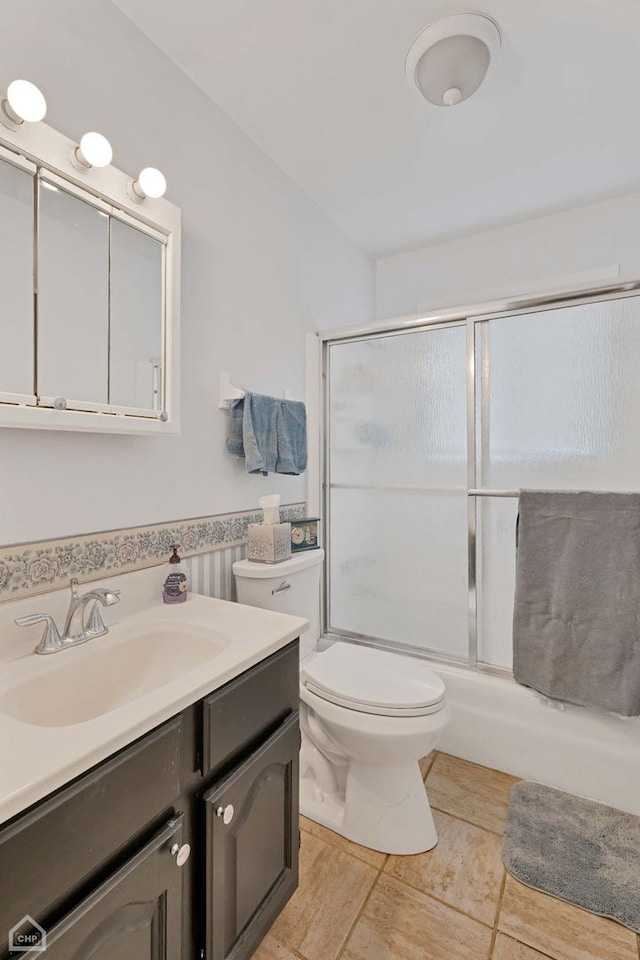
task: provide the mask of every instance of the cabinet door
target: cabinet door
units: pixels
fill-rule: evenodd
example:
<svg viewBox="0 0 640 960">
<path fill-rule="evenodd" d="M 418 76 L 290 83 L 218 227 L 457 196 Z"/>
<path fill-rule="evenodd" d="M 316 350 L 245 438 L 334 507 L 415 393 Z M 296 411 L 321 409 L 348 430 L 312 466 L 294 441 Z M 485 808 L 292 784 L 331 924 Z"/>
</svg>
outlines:
<svg viewBox="0 0 640 960">
<path fill-rule="evenodd" d="M 298 881 L 298 770 L 299 735 L 298 713 L 294 713 L 267 740 L 226 778 L 214 786 L 204 797 L 206 808 L 206 898 L 207 960 L 245 960 L 250 956 L 296 888 Z"/>
<path fill-rule="evenodd" d="M 19 955 L 28 959 L 45 956 L 47 960 L 160 960 L 181 960 L 182 871 L 172 847 L 181 845 L 182 815 L 167 823 L 143 848 L 57 924 L 46 931 L 46 951 L 32 949 Z"/>
<path fill-rule="evenodd" d="M 103 879 L 119 851 L 128 845 L 146 823 L 161 823 L 181 792 L 182 718 L 178 717 L 168 722 L 43 801 L 0 831 L 0 959 L 6 956 L 8 932 L 25 914 L 37 918 L 63 914 Z"/>
</svg>

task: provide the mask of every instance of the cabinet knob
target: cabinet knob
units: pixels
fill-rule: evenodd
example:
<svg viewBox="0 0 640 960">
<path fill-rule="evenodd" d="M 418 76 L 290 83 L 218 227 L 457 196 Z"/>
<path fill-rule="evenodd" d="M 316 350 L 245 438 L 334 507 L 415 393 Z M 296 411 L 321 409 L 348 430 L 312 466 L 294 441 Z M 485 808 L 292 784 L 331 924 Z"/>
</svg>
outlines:
<svg viewBox="0 0 640 960">
<path fill-rule="evenodd" d="M 234 807 L 231 803 L 223 807 L 221 806 L 216 809 L 216 816 L 222 818 L 225 825 L 229 824 L 232 820 L 234 815 Z"/>
<path fill-rule="evenodd" d="M 188 861 L 191 852 L 191 848 L 189 844 L 178 845 L 180 844 L 174 843 L 170 849 L 170 854 L 176 857 L 177 866 L 181 867 Z"/>
</svg>

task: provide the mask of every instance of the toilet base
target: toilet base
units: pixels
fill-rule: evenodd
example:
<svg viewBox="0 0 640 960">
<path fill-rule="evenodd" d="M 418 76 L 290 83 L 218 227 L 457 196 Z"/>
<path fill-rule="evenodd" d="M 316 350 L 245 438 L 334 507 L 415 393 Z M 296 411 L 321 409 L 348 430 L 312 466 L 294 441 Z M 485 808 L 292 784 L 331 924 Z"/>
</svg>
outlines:
<svg viewBox="0 0 640 960">
<path fill-rule="evenodd" d="M 383 853 L 402 855 L 422 853 L 434 847 L 437 841 L 436 829 L 418 763 L 414 761 L 392 766 L 379 766 L 351 761 L 347 774 L 345 795 L 323 793 L 309 769 L 300 779 L 300 812 L 305 816 L 358 844 Z"/>
</svg>

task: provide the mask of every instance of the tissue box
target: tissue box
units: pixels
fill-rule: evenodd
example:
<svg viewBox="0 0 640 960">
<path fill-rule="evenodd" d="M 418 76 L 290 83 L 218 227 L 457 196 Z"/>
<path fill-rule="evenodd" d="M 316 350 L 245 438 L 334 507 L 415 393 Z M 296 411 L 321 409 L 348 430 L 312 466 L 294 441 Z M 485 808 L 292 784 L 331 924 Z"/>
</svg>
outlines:
<svg viewBox="0 0 640 960">
<path fill-rule="evenodd" d="M 277 563 L 291 558 L 291 524 L 287 522 L 276 524 L 248 524 L 248 545 L 247 558 L 253 561 L 271 563 Z"/>
</svg>

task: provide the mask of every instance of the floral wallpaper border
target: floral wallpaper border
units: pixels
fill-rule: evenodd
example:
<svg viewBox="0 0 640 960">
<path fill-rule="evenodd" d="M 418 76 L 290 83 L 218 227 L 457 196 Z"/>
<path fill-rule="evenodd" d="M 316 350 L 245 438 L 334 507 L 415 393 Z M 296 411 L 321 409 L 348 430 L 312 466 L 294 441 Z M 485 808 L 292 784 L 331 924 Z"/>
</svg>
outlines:
<svg viewBox="0 0 640 960">
<path fill-rule="evenodd" d="M 67 538 L 0 547 L 0 602 L 51 591 L 68 585 L 71 576 L 85 582 L 160 564 L 169 560 L 171 544 L 180 544 L 180 554 L 186 557 L 243 544 L 247 539 L 247 524 L 263 521 L 262 511 L 252 510 L 90 534 Z M 306 507 L 304 503 L 281 506 L 282 521 L 304 518 Z"/>
</svg>

